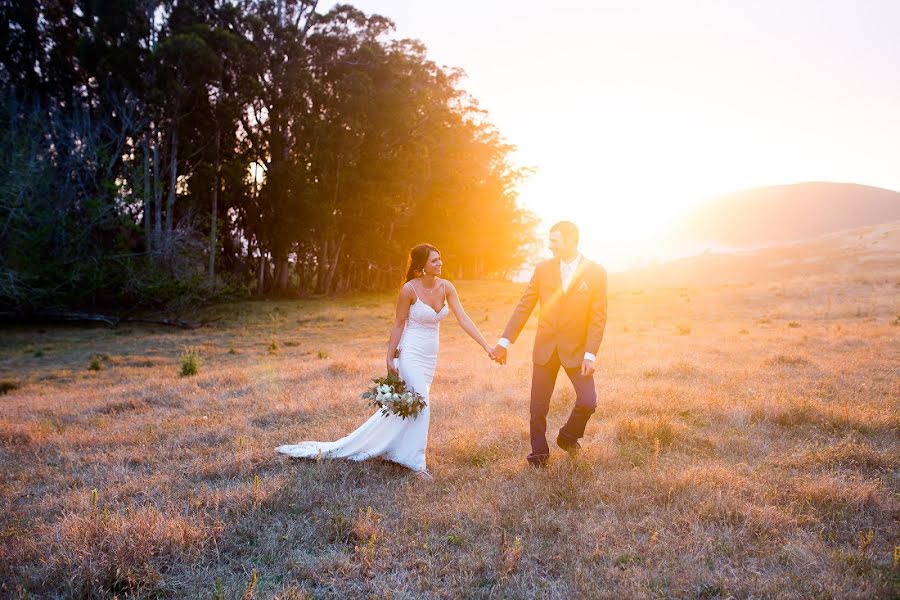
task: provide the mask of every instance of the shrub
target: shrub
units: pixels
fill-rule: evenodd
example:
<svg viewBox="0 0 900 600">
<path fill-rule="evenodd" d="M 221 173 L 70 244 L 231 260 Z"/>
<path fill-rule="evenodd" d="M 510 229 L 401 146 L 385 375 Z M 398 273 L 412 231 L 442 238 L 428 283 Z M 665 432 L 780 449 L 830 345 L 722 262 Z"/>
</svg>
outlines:
<svg viewBox="0 0 900 600">
<path fill-rule="evenodd" d="M 181 370 L 180 374 L 182 377 L 195 375 L 199 372 L 200 362 L 200 356 L 198 348 L 186 346 L 180 358 L 181 362 Z"/>
<path fill-rule="evenodd" d="M 14 390 L 19 389 L 20 386 L 18 382 L 9 379 L 0 380 L 0 395 L 5 395 Z"/>
<path fill-rule="evenodd" d="M 98 371 L 102 369 L 105 362 L 109 360 L 109 356 L 106 354 L 95 354 L 91 356 L 89 365 L 88 369 L 92 371 Z"/>
</svg>

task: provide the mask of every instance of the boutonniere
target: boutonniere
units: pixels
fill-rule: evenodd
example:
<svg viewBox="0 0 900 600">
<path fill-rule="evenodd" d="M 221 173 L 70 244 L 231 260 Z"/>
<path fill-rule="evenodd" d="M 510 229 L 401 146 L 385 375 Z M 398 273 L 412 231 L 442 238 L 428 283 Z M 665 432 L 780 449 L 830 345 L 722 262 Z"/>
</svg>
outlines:
<svg viewBox="0 0 900 600">
<path fill-rule="evenodd" d="M 586 282 L 582 281 L 580 285 L 576 291 L 579 292 L 588 292 L 589 290 L 588 286 L 587 286 Z"/>
</svg>

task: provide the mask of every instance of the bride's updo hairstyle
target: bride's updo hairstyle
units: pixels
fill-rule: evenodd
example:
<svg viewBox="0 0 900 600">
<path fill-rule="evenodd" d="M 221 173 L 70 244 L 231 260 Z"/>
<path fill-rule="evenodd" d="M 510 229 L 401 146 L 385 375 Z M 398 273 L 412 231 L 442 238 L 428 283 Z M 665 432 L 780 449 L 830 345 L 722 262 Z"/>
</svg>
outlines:
<svg viewBox="0 0 900 600">
<path fill-rule="evenodd" d="M 407 265 L 406 277 L 405 281 L 407 282 L 419 276 L 424 270 L 425 265 L 432 251 L 440 253 L 437 248 L 430 244 L 426 243 L 422 243 L 411 249 L 409 255 Z"/>
</svg>

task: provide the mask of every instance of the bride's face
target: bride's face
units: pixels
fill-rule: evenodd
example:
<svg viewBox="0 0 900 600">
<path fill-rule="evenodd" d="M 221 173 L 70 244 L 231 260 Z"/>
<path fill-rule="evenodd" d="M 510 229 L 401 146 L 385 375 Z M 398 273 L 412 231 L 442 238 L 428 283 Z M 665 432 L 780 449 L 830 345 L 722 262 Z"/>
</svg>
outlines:
<svg viewBox="0 0 900 600">
<path fill-rule="evenodd" d="M 440 276 L 442 269 L 442 262 L 440 254 L 433 250 L 430 254 L 428 259 L 425 264 L 424 271 L 425 274 L 435 276 Z"/>
</svg>

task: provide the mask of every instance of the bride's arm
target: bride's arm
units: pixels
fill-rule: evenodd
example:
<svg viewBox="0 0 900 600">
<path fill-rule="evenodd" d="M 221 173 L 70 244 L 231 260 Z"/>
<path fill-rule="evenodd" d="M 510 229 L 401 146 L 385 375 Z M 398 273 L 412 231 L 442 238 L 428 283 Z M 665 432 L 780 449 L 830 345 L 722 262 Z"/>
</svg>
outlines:
<svg viewBox="0 0 900 600">
<path fill-rule="evenodd" d="M 401 289 L 398 299 L 395 314 L 395 319 L 391 329 L 387 350 L 386 363 L 388 372 L 398 376 L 399 374 L 393 362 L 394 356 L 406 323 L 408 317 L 410 305 L 412 304 L 414 294 L 409 285 L 404 285 Z"/>
<path fill-rule="evenodd" d="M 445 280 L 445 284 L 447 288 L 447 298 L 448 304 L 462 329 L 474 340 L 490 355 L 493 349 L 487 342 L 474 323 L 462 307 L 458 294 L 453 284 Z"/>
</svg>

